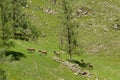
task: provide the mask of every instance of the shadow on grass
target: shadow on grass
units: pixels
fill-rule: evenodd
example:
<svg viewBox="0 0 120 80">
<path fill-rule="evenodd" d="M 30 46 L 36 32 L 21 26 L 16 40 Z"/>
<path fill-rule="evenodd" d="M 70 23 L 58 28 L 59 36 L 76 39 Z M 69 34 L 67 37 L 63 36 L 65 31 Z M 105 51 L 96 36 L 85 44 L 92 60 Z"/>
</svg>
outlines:
<svg viewBox="0 0 120 80">
<path fill-rule="evenodd" d="M 25 58 L 26 57 L 23 53 L 12 51 L 7 51 L 5 54 L 5 56 L 8 56 L 6 57 L 11 56 L 11 60 L 13 61 L 16 60 L 20 60 L 21 58 Z"/>
<path fill-rule="evenodd" d="M 88 64 L 86 63 L 81 62 L 77 60 L 73 59 L 72 60 L 68 59 L 67 61 L 77 64 L 81 67 L 86 68 L 88 67 Z"/>
</svg>

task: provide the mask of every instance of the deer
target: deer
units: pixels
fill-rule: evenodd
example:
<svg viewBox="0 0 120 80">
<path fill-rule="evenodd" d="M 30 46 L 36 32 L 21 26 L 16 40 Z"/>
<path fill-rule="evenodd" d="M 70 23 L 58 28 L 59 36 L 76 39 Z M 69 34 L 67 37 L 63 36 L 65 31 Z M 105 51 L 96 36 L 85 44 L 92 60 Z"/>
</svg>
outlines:
<svg viewBox="0 0 120 80">
<path fill-rule="evenodd" d="M 47 55 L 47 51 L 44 51 L 40 50 L 38 51 L 42 54 Z"/>
<path fill-rule="evenodd" d="M 60 57 L 60 53 L 59 53 L 56 51 L 54 51 L 54 53 L 56 57 Z"/>
<path fill-rule="evenodd" d="M 27 50 L 31 52 L 35 52 L 35 49 L 33 48 L 28 48 Z"/>
<path fill-rule="evenodd" d="M 88 67 L 92 69 L 93 69 L 93 64 L 89 63 L 87 63 Z"/>
<path fill-rule="evenodd" d="M 90 68 L 93 69 L 93 64 L 89 63 L 85 63 L 83 59 L 82 58 L 81 63 L 82 65 Z"/>
</svg>

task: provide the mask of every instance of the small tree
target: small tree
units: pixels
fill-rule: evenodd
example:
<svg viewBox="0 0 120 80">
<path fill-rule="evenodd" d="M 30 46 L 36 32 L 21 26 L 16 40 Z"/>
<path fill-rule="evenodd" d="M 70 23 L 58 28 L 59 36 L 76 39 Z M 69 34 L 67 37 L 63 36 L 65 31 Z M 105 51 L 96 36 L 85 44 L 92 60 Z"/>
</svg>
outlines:
<svg viewBox="0 0 120 80">
<path fill-rule="evenodd" d="M 63 16 L 61 20 L 62 20 L 63 31 L 61 31 L 65 33 L 61 36 L 64 36 L 64 40 L 61 41 L 65 41 L 63 42 L 65 43 L 61 42 L 62 46 L 64 44 L 65 47 L 66 45 L 65 49 L 69 54 L 71 60 L 72 56 L 72 55 L 75 51 L 78 45 L 77 40 L 77 32 L 78 26 L 76 21 L 75 20 L 74 16 L 71 14 L 73 13 L 72 10 L 72 6 L 69 4 L 71 4 L 69 0 L 62 0 L 62 5 L 63 13 L 62 14 Z M 62 37 L 61 39 L 63 39 Z"/>
<path fill-rule="evenodd" d="M 9 39 L 11 39 L 12 35 L 12 28 L 11 30 L 12 27 L 11 22 L 12 24 L 11 20 L 12 22 L 11 18 L 12 20 L 11 15 L 11 11 L 10 7 L 13 5 L 9 4 L 11 1 L 12 0 L 0 0 L 1 4 L 0 2 L 0 13 L 1 17 L 0 21 L 1 19 L 0 23 L 1 22 L 0 26 L 0 30 L 1 36 L 0 34 L 1 41 L 0 39 L 1 43 L 1 46 L 0 44 L 1 50 L 1 55 L 5 53 L 11 45 Z"/>
<path fill-rule="evenodd" d="M 12 9 L 13 7 L 12 12 L 13 25 L 14 37 L 16 39 L 27 40 L 31 39 L 35 39 L 38 37 L 38 33 L 39 35 L 37 28 L 36 30 L 36 26 L 33 26 L 30 21 L 28 16 L 26 14 L 23 9 L 23 6 L 26 10 L 27 0 L 12 0 L 12 5 L 13 5 Z"/>
</svg>

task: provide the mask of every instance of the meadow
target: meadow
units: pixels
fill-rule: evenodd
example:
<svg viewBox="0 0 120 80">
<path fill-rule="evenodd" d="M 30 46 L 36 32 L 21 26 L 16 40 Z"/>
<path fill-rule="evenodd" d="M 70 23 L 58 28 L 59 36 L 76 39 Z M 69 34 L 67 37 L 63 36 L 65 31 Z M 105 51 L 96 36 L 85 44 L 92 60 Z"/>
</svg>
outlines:
<svg viewBox="0 0 120 80">
<path fill-rule="evenodd" d="M 115 25 L 116 24 L 120 25 L 120 14 L 119 16 L 120 8 L 120 1 L 118 0 L 91 0 L 93 1 L 87 0 L 77 0 L 73 1 L 73 7 L 75 11 L 80 8 L 82 8 L 89 11 L 87 15 L 83 15 L 79 17 L 76 17 L 79 26 L 78 33 L 79 33 L 77 38 L 80 46 L 79 48 L 80 54 L 73 54 L 73 59 L 80 61 L 82 59 L 86 62 L 92 63 L 93 65 L 93 70 L 91 69 L 86 68 L 82 67 L 83 69 L 87 70 L 93 74 L 91 78 L 80 75 L 76 75 L 67 67 L 53 60 L 54 53 L 53 52 L 54 50 L 61 51 L 60 46 L 60 35 L 62 34 L 61 30 L 62 30 L 60 18 L 62 14 L 59 14 L 59 10 L 61 10 L 61 6 L 59 4 L 53 5 L 50 0 L 28 0 L 28 4 L 29 8 L 26 8 L 29 14 L 30 19 L 33 25 L 37 26 L 37 27 L 41 33 L 40 37 L 36 40 L 27 41 L 17 40 L 11 39 L 14 43 L 14 47 L 11 47 L 9 53 L 8 51 L 9 56 L 7 56 L 7 61 L 3 64 L 0 65 L 6 73 L 7 77 L 8 80 L 119 80 L 120 78 L 120 30 L 120 26 L 119 26 L 116 30 Z M 69 59 L 69 55 L 65 53 L 61 53 L 61 59 L 65 60 Z M 49 8 L 56 12 L 56 14 L 49 14 L 44 11 L 48 8 Z M 45 56 L 46 55 L 39 55 L 39 50 L 45 50 L 49 53 Z M 27 50 L 29 48 L 35 48 L 36 51 L 31 53 Z M 15 55 L 10 54 L 10 52 L 15 54 Z M 43 10 L 42 10 L 38 8 L 43 8 Z"/>
</svg>

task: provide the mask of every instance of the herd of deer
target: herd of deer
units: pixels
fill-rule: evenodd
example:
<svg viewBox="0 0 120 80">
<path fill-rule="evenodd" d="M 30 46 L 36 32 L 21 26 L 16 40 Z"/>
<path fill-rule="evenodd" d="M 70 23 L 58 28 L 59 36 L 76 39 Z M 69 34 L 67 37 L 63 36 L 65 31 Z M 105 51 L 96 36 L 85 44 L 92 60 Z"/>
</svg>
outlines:
<svg viewBox="0 0 120 80">
<path fill-rule="evenodd" d="M 38 52 L 41 54 L 39 55 L 44 54 L 42 55 L 47 55 L 47 51 L 43 50 L 39 50 Z M 58 53 L 58 52 L 54 50 L 55 51 L 53 51 L 56 57 L 60 57 L 60 53 Z M 30 52 L 35 52 L 36 50 L 33 48 L 28 48 L 27 50 Z"/>
<path fill-rule="evenodd" d="M 91 68 L 92 69 L 93 69 L 93 65 L 90 63 L 85 63 L 84 60 L 81 60 L 82 65 L 83 64 L 87 64 L 87 66 Z M 44 54 L 42 55 L 47 55 L 47 51 L 43 50 L 39 50 L 38 53 L 39 51 L 40 55 Z M 54 50 L 53 52 L 55 56 L 60 58 L 60 53 Z M 30 52 L 35 52 L 36 50 L 33 48 L 28 48 L 27 50 Z"/>
</svg>

